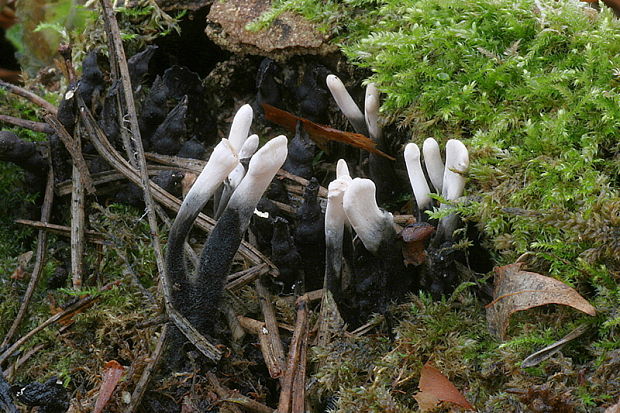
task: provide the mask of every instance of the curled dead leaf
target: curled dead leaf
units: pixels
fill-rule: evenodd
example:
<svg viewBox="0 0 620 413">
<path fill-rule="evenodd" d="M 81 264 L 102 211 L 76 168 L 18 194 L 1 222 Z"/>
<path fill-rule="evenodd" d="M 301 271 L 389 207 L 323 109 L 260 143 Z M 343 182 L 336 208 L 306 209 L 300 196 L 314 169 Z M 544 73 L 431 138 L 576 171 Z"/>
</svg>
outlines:
<svg viewBox="0 0 620 413">
<path fill-rule="evenodd" d="M 343 131 L 313 122 L 267 104 L 262 104 L 266 119 L 275 123 L 295 133 L 297 122 L 301 122 L 305 130 L 312 139 L 321 149 L 326 150 L 328 141 L 334 141 L 339 142 L 371 152 L 391 160 L 395 160 L 395 158 L 383 152 L 376 148 L 376 143 L 371 139 L 361 134 L 357 133 Z"/>
<path fill-rule="evenodd" d="M 426 258 L 425 243 L 430 237 L 435 230 L 435 227 L 428 223 L 424 222 L 419 222 L 407 226 L 401 231 L 400 236 L 403 240 L 402 251 L 405 265 L 412 265 L 416 266 L 425 262 Z"/>
<path fill-rule="evenodd" d="M 419 385 L 420 391 L 413 396 L 418 403 L 421 410 L 426 411 L 432 410 L 438 406 L 440 402 L 446 402 L 453 403 L 468 410 L 475 410 L 475 408 L 470 404 L 449 379 L 433 366 L 430 360 L 422 367 Z"/>
<path fill-rule="evenodd" d="M 24 279 L 30 274 L 26 272 L 26 268 L 31 260 L 33 256 L 33 251 L 29 251 L 22 254 L 17 257 L 17 266 L 12 274 L 10 278 L 14 280 L 20 280 Z"/>
<path fill-rule="evenodd" d="M 495 283 L 493 301 L 486 306 L 487 312 L 487 319 L 490 331 L 503 340 L 509 323 L 509 316 L 515 312 L 526 310 L 534 307 L 549 304 L 559 304 L 569 306 L 592 316 L 596 315 L 596 309 L 575 290 L 558 280 L 535 273 L 521 270 L 521 262 L 495 268 Z"/>
</svg>

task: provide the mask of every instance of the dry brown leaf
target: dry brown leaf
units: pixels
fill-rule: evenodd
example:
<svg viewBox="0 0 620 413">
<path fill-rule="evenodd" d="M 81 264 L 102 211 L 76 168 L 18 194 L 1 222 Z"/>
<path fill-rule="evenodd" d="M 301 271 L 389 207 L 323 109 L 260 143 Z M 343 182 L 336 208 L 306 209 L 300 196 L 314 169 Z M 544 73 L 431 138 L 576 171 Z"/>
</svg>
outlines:
<svg viewBox="0 0 620 413">
<path fill-rule="evenodd" d="M 327 141 L 335 141 L 366 150 L 384 157 L 391 160 L 395 160 L 395 158 L 377 149 L 374 141 L 362 134 L 343 131 L 313 122 L 267 104 L 262 104 L 265 114 L 265 119 L 273 122 L 285 128 L 294 133 L 296 129 L 297 122 L 301 122 L 305 130 L 308 134 L 318 146 L 325 150 Z"/>
<path fill-rule="evenodd" d="M 433 366 L 431 362 L 427 362 L 422 368 L 420 380 L 419 384 L 420 392 L 416 393 L 414 397 L 418 403 L 422 411 L 427 411 L 436 408 L 440 402 L 447 402 L 452 403 L 469 410 L 476 410 L 449 380 L 449 379 Z"/>
<path fill-rule="evenodd" d="M 123 374 L 125 368 L 116 361 L 114 360 L 107 362 L 104 366 L 104 370 L 102 382 L 94 409 L 92 413 L 101 413 L 108 402 L 118 383 Z"/>
<path fill-rule="evenodd" d="M 494 300 L 486 306 L 487 310 L 487 319 L 491 332 L 503 340 L 508 326 L 510 315 L 515 312 L 529 309 L 533 307 L 549 304 L 559 304 L 569 306 L 593 316 L 596 314 L 596 309 L 572 288 L 558 280 L 535 273 L 521 270 L 521 262 L 495 268 L 495 277 Z"/>
<path fill-rule="evenodd" d="M 17 266 L 12 274 L 10 278 L 14 280 L 21 280 L 25 278 L 29 275 L 26 271 L 26 268 L 33 256 L 33 251 L 29 251 L 22 254 L 17 257 Z"/>
</svg>

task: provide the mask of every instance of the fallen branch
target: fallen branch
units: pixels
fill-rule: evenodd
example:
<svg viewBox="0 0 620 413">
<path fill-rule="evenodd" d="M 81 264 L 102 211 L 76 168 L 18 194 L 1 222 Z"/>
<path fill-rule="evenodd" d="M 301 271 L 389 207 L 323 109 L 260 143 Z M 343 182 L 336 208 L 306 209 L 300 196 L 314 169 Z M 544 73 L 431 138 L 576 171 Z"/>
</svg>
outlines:
<svg viewBox="0 0 620 413">
<path fill-rule="evenodd" d="M 277 321 L 270 294 L 259 278 L 256 280 L 255 285 L 264 319 L 266 328 L 261 331 L 265 337 L 264 356 L 271 378 L 282 378 L 285 370 L 285 357 L 282 342 L 280 338 Z"/>
<path fill-rule="evenodd" d="M 46 222 L 40 221 L 35 221 L 23 219 L 19 219 L 14 221 L 15 223 L 25 225 L 41 230 L 54 233 L 63 236 L 69 237 L 71 229 L 70 227 L 56 224 L 51 224 Z M 98 244 L 106 244 L 105 238 L 105 234 L 95 231 L 90 230 L 86 230 L 85 233 L 88 241 Z"/>
<path fill-rule="evenodd" d="M 5 89 L 10 92 L 14 94 L 22 97 L 28 100 L 34 104 L 40 107 L 51 114 L 55 116 L 57 115 L 57 108 L 37 95 L 23 88 L 13 84 L 5 82 L 0 79 L 0 87 Z"/>
<path fill-rule="evenodd" d="M 8 123 L 9 124 L 38 132 L 47 133 L 52 133 L 53 129 L 49 125 L 45 123 L 22 119 L 7 115 L 0 114 L 0 122 Z"/>
<path fill-rule="evenodd" d="M 288 360 L 284 377 L 282 381 L 282 386 L 278 408 L 278 413 L 295 413 L 305 411 L 305 382 L 308 333 L 308 300 L 306 296 L 301 296 L 297 301 L 297 317 L 294 334 L 291 341 Z"/>
</svg>

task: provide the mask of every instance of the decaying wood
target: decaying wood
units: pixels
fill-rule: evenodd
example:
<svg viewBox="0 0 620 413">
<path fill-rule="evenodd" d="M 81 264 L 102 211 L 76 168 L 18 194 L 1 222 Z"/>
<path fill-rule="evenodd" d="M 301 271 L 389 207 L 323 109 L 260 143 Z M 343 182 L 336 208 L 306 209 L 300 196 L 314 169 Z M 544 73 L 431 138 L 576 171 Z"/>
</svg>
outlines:
<svg viewBox="0 0 620 413">
<path fill-rule="evenodd" d="M 306 363 L 308 335 L 308 318 L 309 312 L 308 305 L 309 301 L 306 296 L 301 296 L 297 301 L 297 318 L 295 328 L 290 346 L 288 359 L 282 385 L 278 407 L 278 413 L 300 413 L 305 411 L 305 385 Z"/>
<path fill-rule="evenodd" d="M 271 378 L 282 378 L 285 368 L 285 356 L 282 342 L 280 338 L 278 326 L 274 308 L 272 304 L 270 293 L 259 278 L 256 280 L 255 285 L 264 319 L 266 328 L 261 330 L 266 340 L 266 345 L 264 351 L 265 360 L 269 360 L 267 364 Z"/>
<path fill-rule="evenodd" d="M 78 290 L 82 287 L 83 271 L 83 259 L 85 243 L 85 236 L 84 232 L 86 223 L 85 218 L 85 204 L 84 189 L 81 172 L 74 163 L 72 168 L 73 186 L 71 200 L 71 266 L 72 284 L 74 289 Z"/>
<path fill-rule="evenodd" d="M 69 237 L 71 229 L 70 227 L 56 224 L 52 224 L 40 221 L 35 221 L 22 219 L 14 220 L 15 223 L 30 226 L 37 229 L 42 230 L 64 236 Z M 85 230 L 86 239 L 89 241 L 98 244 L 106 244 L 105 238 L 105 234 L 96 231 L 90 230 Z"/>
<path fill-rule="evenodd" d="M 12 339 L 24 318 L 32 297 L 44 268 L 46 259 L 47 249 L 47 232 L 42 229 L 38 232 L 38 237 L 35 263 L 29 283 L 21 303 L 19 311 L 10 328 L 3 340 L 1 347 L 6 346 Z M 54 197 L 53 187 L 54 179 L 54 175 L 51 167 L 48 172 L 46 187 L 41 213 L 41 222 L 46 223 L 50 220 L 52 206 Z"/>
</svg>

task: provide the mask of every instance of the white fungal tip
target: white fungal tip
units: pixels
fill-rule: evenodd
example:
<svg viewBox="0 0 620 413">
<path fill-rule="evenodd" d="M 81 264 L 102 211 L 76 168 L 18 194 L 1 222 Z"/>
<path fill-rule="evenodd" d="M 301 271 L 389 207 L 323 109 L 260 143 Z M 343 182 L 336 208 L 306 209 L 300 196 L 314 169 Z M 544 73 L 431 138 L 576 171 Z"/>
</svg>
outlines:
<svg viewBox="0 0 620 413">
<path fill-rule="evenodd" d="M 271 171 L 274 167 L 277 169 L 281 167 L 285 160 L 288 152 L 287 149 L 288 139 L 283 135 L 279 135 L 269 141 L 254 154 L 250 161 L 248 173 L 259 175 Z"/>
<path fill-rule="evenodd" d="M 348 166 L 345 160 L 343 159 L 339 159 L 337 163 L 336 170 L 336 178 L 339 179 L 347 179 L 351 180 L 351 177 L 349 171 Z"/>
<path fill-rule="evenodd" d="M 248 136 L 253 118 L 253 110 L 249 104 L 243 104 L 236 113 L 233 120 L 229 136 L 229 139 L 236 152 L 239 152 Z"/>
<path fill-rule="evenodd" d="M 443 179 L 443 187 L 442 196 L 448 200 L 455 200 L 462 196 L 464 190 L 465 180 L 463 174 L 467 172 L 469 165 L 469 154 L 467 149 L 461 141 L 454 139 L 450 139 L 446 145 L 446 162 Z"/>
<path fill-rule="evenodd" d="M 442 193 L 443 184 L 444 166 L 441 156 L 439 145 L 434 138 L 427 138 L 424 142 L 422 152 L 423 152 L 425 165 L 431 182 L 438 193 Z"/>
<path fill-rule="evenodd" d="M 239 159 L 244 159 L 249 158 L 255 153 L 258 148 L 259 142 L 259 137 L 255 134 L 251 134 L 246 140 L 243 144 L 239 153 Z"/>
<path fill-rule="evenodd" d="M 348 185 L 344 194 L 343 203 L 344 210 L 349 221 L 357 234 L 362 241 L 367 250 L 373 253 L 377 252 L 382 242 L 394 236 L 393 222 L 393 218 L 391 213 L 380 210 L 376 202 L 375 194 L 376 190 L 375 184 L 370 179 L 355 178 Z"/>
<path fill-rule="evenodd" d="M 431 199 L 429 195 L 430 191 L 420 162 L 420 150 L 416 143 L 410 143 L 405 146 L 404 157 L 406 166 L 410 182 L 418 208 L 421 211 L 429 209 L 431 205 Z"/>
<path fill-rule="evenodd" d="M 365 103 L 365 118 L 366 124 L 370 138 L 376 141 L 381 138 L 381 131 L 378 120 L 379 118 L 379 111 L 380 105 L 379 96 L 380 94 L 374 83 L 369 83 L 366 88 Z"/>
<path fill-rule="evenodd" d="M 337 76 L 331 74 L 326 77 L 326 83 L 336 103 L 345 116 L 349 121 L 357 133 L 367 134 L 367 129 L 364 115 L 352 98 L 348 91 L 346 89 L 343 83 Z"/>
</svg>

